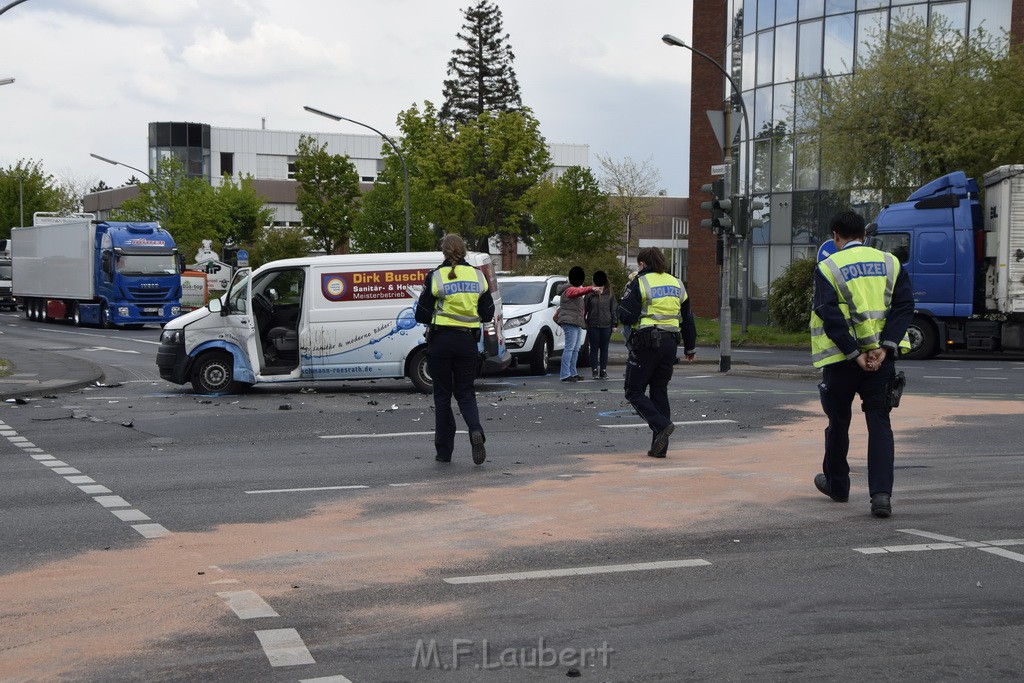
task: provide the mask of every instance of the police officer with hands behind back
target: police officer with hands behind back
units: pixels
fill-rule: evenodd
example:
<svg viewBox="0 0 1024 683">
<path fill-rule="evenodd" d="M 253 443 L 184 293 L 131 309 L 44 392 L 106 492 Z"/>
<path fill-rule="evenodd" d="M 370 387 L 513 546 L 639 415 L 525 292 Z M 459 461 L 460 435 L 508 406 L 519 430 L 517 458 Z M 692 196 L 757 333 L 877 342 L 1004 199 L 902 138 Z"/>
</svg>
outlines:
<svg viewBox="0 0 1024 683">
<path fill-rule="evenodd" d="M 696 329 L 687 293 L 681 281 L 668 273 L 665 257 L 657 246 L 640 249 L 636 260 L 640 269 L 637 276 L 628 284 L 618 310 L 620 322 L 633 327 L 626 344 L 629 350 L 624 382 L 625 398 L 648 424 L 653 433 L 651 448 L 646 455 L 657 458 L 666 458 L 669 439 L 674 429 L 667 389 L 677 358 L 679 344 L 683 342 L 685 358 L 693 363 L 696 353 Z"/>
<path fill-rule="evenodd" d="M 459 235 L 449 234 L 442 239 L 441 248 L 445 261 L 427 274 L 415 312 L 415 321 L 428 325 L 427 342 L 428 369 L 432 378 L 435 409 L 435 445 L 437 462 L 450 462 L 454 448 L 456 424 L 451 402 L 453 393 L 469 430 L 473 462 L 479 466 L 486 459 L 485 438 L 481 424 L 473 385 L 480 362 L 478 347 L 482 323 L 493 320 L 495 308 L 486 277 L 481 271 L 466 262 L 467 247 Z"/>
<path fill-rule="evenodd" d="M 811 323 L 812 363 L 824 370 L 819 388 L 822 406 L 828 418 L 822 474 L 815 475 L 814 484 L 818 490 L 837 502 L 847 502 L 850 489 L 849 466 L 847 460 L 853 398 L 860 395 L 868 431 L 868 479 L 872 515 L 887 518 L 891 513 L 891 498 L 894 475 L 894 442 L 889 415 L 892 405 L 889 396 L 896 375 L 895 360 L 900 348 L 910 348 L 905 335 L 915 309 L 910 278 L 894 255 L 863 245 L 865 226 L 863 217 L 852 211 L 844 211 L 832 216 L 829 226 L 837 251 L 819 262 L 815 271 Z"/>
</svg>

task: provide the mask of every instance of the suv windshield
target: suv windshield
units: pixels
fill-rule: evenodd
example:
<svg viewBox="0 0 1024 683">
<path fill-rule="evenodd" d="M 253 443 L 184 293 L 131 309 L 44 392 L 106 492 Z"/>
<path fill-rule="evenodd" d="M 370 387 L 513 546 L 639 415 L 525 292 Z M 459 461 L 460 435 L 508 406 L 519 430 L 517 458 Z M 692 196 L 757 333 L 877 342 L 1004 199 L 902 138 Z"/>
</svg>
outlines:
<svg viewBox="0 0 1024 683">
<path fill-rule="evenodd" d="M 505 305 L 537 304 L 543 301 L 547 285 L 545 282 L 520 282 L 504 280 L 499 280 L 502 302 Z"/>
</svg>

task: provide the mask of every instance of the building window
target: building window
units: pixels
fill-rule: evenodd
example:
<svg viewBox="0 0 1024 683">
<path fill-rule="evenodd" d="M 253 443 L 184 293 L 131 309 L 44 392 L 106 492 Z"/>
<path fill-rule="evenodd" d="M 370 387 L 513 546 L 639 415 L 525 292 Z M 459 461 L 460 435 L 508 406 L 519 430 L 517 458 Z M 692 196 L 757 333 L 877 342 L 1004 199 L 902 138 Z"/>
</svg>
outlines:
<svg viewBox="0 0 1024 683">
<path fill-rule="evenodd" d="M 687 219 L 678 217 L 672 217 L 672 233 L 675 238 L 684 238 L 688 237 L 688 226 L 689 224 Z"/>
<path fill-rule="evenodd" d="M 854 29 L 854 14 L 830 17 L 825 22 L 824 55 L 824 73 L 829 74 L 840 74 L 849 73 L 853 67 Z"/>
<path fill-rule="evenodd" d="M 797 73 L 799 77 L 806 77 L 817 76 L 821 74 L 822 56 L 823 22 L 820 20 L 803 23 L 799 25 L 798 66 Z"/>
<path fill-rule="evenodd" d="M 296 161 L 294 157 L 289 157 L 287 163 L 287 178 L 294 181 L 296 172 Z"/>
<path fill-rule="evenodd" d="M 227 175 L 233 177 L 234 173 L 233 162 L 233 153 L 229 152 L 220 152 L 220 167 L 221 175 Z"/>
<path fill-rule="evenodd" d="M 772 82 L 773 70 L 774 42 L 774 33 L 770 30 L 757 35 L 757 50 L 756 81 L 758 85 L 768 84 Z"/>
</svg>

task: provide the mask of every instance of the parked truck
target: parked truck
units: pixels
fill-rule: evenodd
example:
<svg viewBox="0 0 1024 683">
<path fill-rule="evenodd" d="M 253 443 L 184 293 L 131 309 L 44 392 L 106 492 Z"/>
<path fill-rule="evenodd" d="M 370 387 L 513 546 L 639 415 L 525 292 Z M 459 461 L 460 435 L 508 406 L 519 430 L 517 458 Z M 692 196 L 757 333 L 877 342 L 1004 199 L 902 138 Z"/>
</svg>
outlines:
<svg viewBox="0 0 1024 683">
<path fill-rule="evenodd" d="M 17 304 L 17 299 L 13 296 L 12 285 L 12 272 L 10 243 L 10 239 L 0 239 L 0 308 L 11 310 L 16 310 Z"/>
<path fill-rule="evenodd" d="M 181 263 L 173 237 L 156 223 L 139 223 L 96 221 L 91 214 L 60 216 L 39 213 L 34 216 L 33 226 L 12 229 L 13 290 L 30 321 L 71 320 L 77 325 L 94 324 L 104 327 L 164 324 L 180 314 L 180 279 Z"/>
<path fill-rule="evenodd" d="M 871 245 L 896 255 L 907 269 L 913 284 L 916 310 L 908 332 L 912 349 L 904 356 L 911 359 L 925 359 L 941 352 L 959 349 L 986 351 L 1024 351 L 1024 165 L 1003 165 L 983 176 L 984 199 L 980 195 L 978 182 L 959 170 L 924 185 L 905 201 L 884 207 L 868 230 Z"/>
</svg>

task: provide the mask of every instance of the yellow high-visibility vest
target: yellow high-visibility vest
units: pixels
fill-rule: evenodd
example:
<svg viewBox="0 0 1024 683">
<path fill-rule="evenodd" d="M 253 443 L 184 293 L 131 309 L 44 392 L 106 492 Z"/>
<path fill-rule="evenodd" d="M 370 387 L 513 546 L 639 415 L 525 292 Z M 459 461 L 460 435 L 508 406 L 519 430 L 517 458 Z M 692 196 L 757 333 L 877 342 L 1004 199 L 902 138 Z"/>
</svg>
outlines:
<svg viewBox="0 0 1024 683">
<path fill-rule="evenodd" d="M 489 290 L 485 275 L 479 270 L 471 266 L 463 265 L 454 266 L 455 278 L 450 280 L 450 274 L 453 269 L 449 265 L 435 270 L 431 279 L 431 290 L 436 299 L 433 324 L 440 326 L 462 327 L 471 329 L 479 326 L 481 322 L 477 307 L 480 296 Z"/>
<path fill-rule="evenodd" d="M 640 318 L 637 328 L 654 327 L 676 332 L 680 331 L 680 314 L 682 303 L 687 300 L 688 294 L 680 280 L 669 274 L 652 272 L 638 277 L 642 306 Z"/>
</svg>

